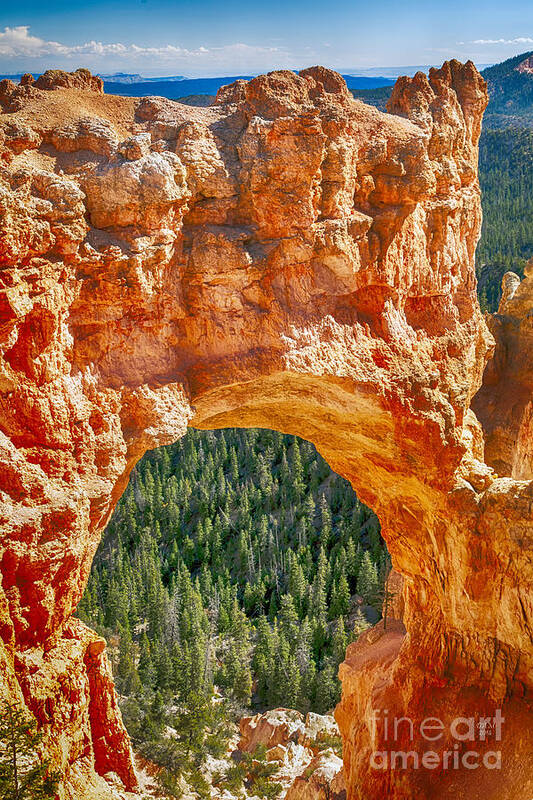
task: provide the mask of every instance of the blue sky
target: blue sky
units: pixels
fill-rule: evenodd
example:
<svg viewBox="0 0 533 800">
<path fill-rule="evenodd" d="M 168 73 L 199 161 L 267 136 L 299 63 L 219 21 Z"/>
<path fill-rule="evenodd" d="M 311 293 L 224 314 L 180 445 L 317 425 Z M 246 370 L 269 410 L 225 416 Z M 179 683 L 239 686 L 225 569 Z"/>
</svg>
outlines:
<svg viewBox="0 0 533 800">
<path fill-rule="evenodd" d="M 478 63 L 493 63 L 533 48 L 533 2 L 529 0 L 437 0 L 328 0 L 272 0 L 260 3 L 249 0 L 98 0 L 87 2 L 71 0 L 0 0 L 0 72 L 41 71 L 51 66 L 71 69 L 84 65 L 98 72 L 138 72 L 148 76 L 182 74 L 187 76 L 251 74 L 277 68 L 298 68 L 318 63 L 345 71 L 380 67 L 440 63 L 447 58 L 472 59 Z"/>
</svg>

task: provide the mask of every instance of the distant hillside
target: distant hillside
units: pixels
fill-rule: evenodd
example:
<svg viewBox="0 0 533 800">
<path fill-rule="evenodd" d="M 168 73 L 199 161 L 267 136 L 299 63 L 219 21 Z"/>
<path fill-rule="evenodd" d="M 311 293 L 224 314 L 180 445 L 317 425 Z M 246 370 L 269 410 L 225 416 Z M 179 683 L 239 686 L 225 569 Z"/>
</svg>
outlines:
<svg viewBox="0 0 533 800">
<path fill-rule="evenodd" d="M 533 126 L 533 50 L 484 69 L 481 73 L 487 82 L 490 100 L 484 120 L 484 128 L 499 128 L 512 126 L 529 127 Z M 382 84 L 382 88 L 361 87 L 357 88 L 350 87 L 355 97 L 384 110 L 392 89 Z"/>
<path fill-rule="evenodd" d="M 482 74 L 487 82 L 491 100 L 491 112 L 512 110 L 518 112 L 526 109 L 530 110 L 533 103 L 533 51 L 529 51 L 484 70 Z"/>
<path fill-rule="evenodd" d="M 104 80 L 104 89 L 106 93 L 133 97 L 152 96 L 162 96 L 172 100 L 177 100 L 187 96 L 210 95 L 215 95 L 220 87 L 241 79 L 249 80 L 254 76 L 246 75 L 224 77 L 185 79 L 181 80 L 171 79 L 147 80 L 127 83 Z"/>
<path fill-rule="evenodd" d="M 490 101 L 485 120 L 486 127 L 501 127 L 506 124 L 515 123 L 522 125 L 533 125 L 533 51 L 529 51 L 484 70 L 482 74 L 487 82 L 490 96 Z"/>
<path fill-rule="evenodd" d="M 231 83 L 239 79 L 250 80 L 253 76 L 247 75 L 207 78 L 182 79 L 178 77 L 154 79 L 146 79 L 136 80 L 137 75 L 125 75 L 116 76 L 104 76 L 104 86 L 106 93 L 138 97 L 150 95 L 162 96 L 174 100 L 180 100 L 185 97 L 204 95 L 215 95 L 220 87 Z M 353 91 L 367 90 L 374 91 L 379 91 L 378 87 L 390 87 L 395 83 L 395 79 L 386 77 L 344 75 L 349 89 Z"/>
<path fill-rule="evenodd" d="M 396 81 L 396 78 L 384 77 L 385 76 L 370 77 L 344 74 L 343 76 L 347 84 L 348 88 L 352 91 L 379 91 L 383 87 L 392 87 Z"/>
<path fill-rule="evenodd" d="M 482 191 L 483 221 L 482 235 L 476 255 L 480 300 L 484 309 L 495 310 L 499 304 L 501 279 L 506 271 L 511 270 L 521 275 L 527 260 L 533 256 L 533 193 L 531 189 L 533 182 L 533 129 L 515 125 L 514 127 L 484 128 L 480 139 L 479 174 Z"/>
<path fill-rule="evenodd" d="M 364 89 L 351 89 L 352 93 L 356 99 L 359 99 L 368 104 L 373 105 L 382 111 L 386 111 L 386 104 L 392 92 L 392 86 L 383 86 L 378 88 Z"/>
</svg>

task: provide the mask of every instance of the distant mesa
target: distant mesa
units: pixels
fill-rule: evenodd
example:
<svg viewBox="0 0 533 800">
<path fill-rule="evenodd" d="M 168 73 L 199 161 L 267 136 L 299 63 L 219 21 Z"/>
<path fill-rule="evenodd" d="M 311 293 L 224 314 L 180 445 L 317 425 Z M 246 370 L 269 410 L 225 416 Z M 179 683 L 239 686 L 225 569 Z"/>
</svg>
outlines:
<svg viewBox="0 0 533 800">
<path fill-rule="evenodd" d="M 116 72 L 118 73 L 106 74 L 98 74 L 105 81 L 117 83 L 124 83 L 126 84 L 144 82 L 142 83 L 159 82 L 170 82 L 181 81 L 185 79 L 185 76 L 181 75 L 161 77 L 146 77 L 136 73 L 130 73 Z"/>
</svg>

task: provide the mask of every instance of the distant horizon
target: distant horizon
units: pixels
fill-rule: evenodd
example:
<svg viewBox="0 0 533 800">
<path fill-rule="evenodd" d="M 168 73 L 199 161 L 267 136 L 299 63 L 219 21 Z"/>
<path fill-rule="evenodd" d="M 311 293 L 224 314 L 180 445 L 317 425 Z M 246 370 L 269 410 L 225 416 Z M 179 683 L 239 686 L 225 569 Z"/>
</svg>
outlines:
<svg viewBox="0 0 533 800">
<path fill-rule="evenodd" d="M 43 73 L 48 67 L 72 70 L 83 64 L 94 73 L 137 73 L 147 78 L 181 75 L 191 78 L 254 74 L 280 69 L 297 69 L 320 64 L 346 74 L 392 76 L 409 73 L 417 65 L 440 65 L 448 59 L 471 60 L 479 66 L 496 63 L 533 49 L 533 4 L 528 0 L 513 0 L 513 4 L 503 4 L 498 0 L 448 0 L 446 4 L 429 0 L 375 0 L 371 5 L 361 0 L 333 0 L 326 6 L 318 0 L 271 0 L 267 3 L 250 3 L 243 0 L 227 0 L 223 6 L 216 0 L 80 0 L 75 5 L 68 0 L 19 0 L 17 4 L 1 0 L 2 22 L 0 29 L 0 74 Z"/>
<path fill-rule="evenodd" d="M 341 68 L 329 67 L 325 64 L 319 65 L 332 69 L 340 74 L 356 78 L 383 78 L 393 80 L 405 75 L 412 76 L 419 71 L 427 72 L 432 67 L 440 67 L 444 61 L 439 64 L 412 65 L 363 68 Z M 254 77 L 263 73 L 259 72 L 251 72 L 244 75 L 237 74 L 231 75 L 227 73 L 199 75 L 181 74 L 151 74 L 118 70 L 114 72 L 108 73 L 95 71 L 94 73 L 110 83 L 114 77 L 138 77 L 140 82 L 168 81 L 172 80 L 176 82 L 193 80 L 230 78 L 235 79 L 245 77 Z M 28 73 L 32 73 L 32 70 L 20 71 L 0 73 L 0 79 L 7 78 L 19 78 Z M 476 63 L 476 67 L 481 71 L 499 62 L 489 62 L 487 63 Z M 310 64 L 305 67 L 286 67 L 289 71 L 298 72 L 317 64 Z M 57 69 L 58 67 L 51 65 L 42 70 L 34 70 L 33 74 L 37 76 L 49 69 Z M 77 66 L 72 66 L 70 72 L 82 68 L 88 68 L 81 64 Z M 275 68 L 263 71 L 268 72 L 275 71 Z"/>
</svg>

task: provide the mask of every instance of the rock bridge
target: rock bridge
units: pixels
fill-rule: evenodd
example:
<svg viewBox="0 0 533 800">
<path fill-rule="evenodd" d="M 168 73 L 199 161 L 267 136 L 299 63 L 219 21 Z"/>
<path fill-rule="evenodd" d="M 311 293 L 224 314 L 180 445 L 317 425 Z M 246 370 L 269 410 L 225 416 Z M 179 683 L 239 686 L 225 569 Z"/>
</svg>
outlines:
<svg viewBox="0 0 533 800">
<path fill-rule="evenodd" d="M 114 771 L 131 791 L 136 781 L 102 640 L 73 617 L 103 529 L 135 463 L 146 450 L 177 440 L 188 428 L 267 427 L 307 438 L 378 514 L 394 566 L 404 577 L 404 619 L 376 627 L 350 648 L 341 670 L 343 697 L 336 713 L 342 732 L 349 799 L 466 797 L 529 800 L 533 794 L 531 689 L 533 682 L 533 541 L 531 463 L 531 281 L 508 278 L 500 312 L 486 324 L 477 303 L 474 257 L 481 219 L 476 149 L 488 95 L 475 66 L 452 61 L 435 70 L 396 82 L 386 115 L 353 99 L 340 76 L 323 68 L 273 73 L 220 89 L 215 106 L 198 110 L 159 98 L 125 98 L 104 95 L 100 81 L 83 70 L 0 82 L 0 495 L 0 698 L 25 702 L 45 731 L 47 754 L 65 774 L 60 799 L 112 798 L 114 792 L 101 776 Z M 371 769 L 371 753 L 389 748 L 375 712 L 420 720 L 492 715 L 499 707 L 505 716 L 501 770 Z M 401 745 L 422 754 L 428 743 L 419 736 Z M 439 752 L 454 745 L 448 734 L 430 748 Z"/>
</svg>

